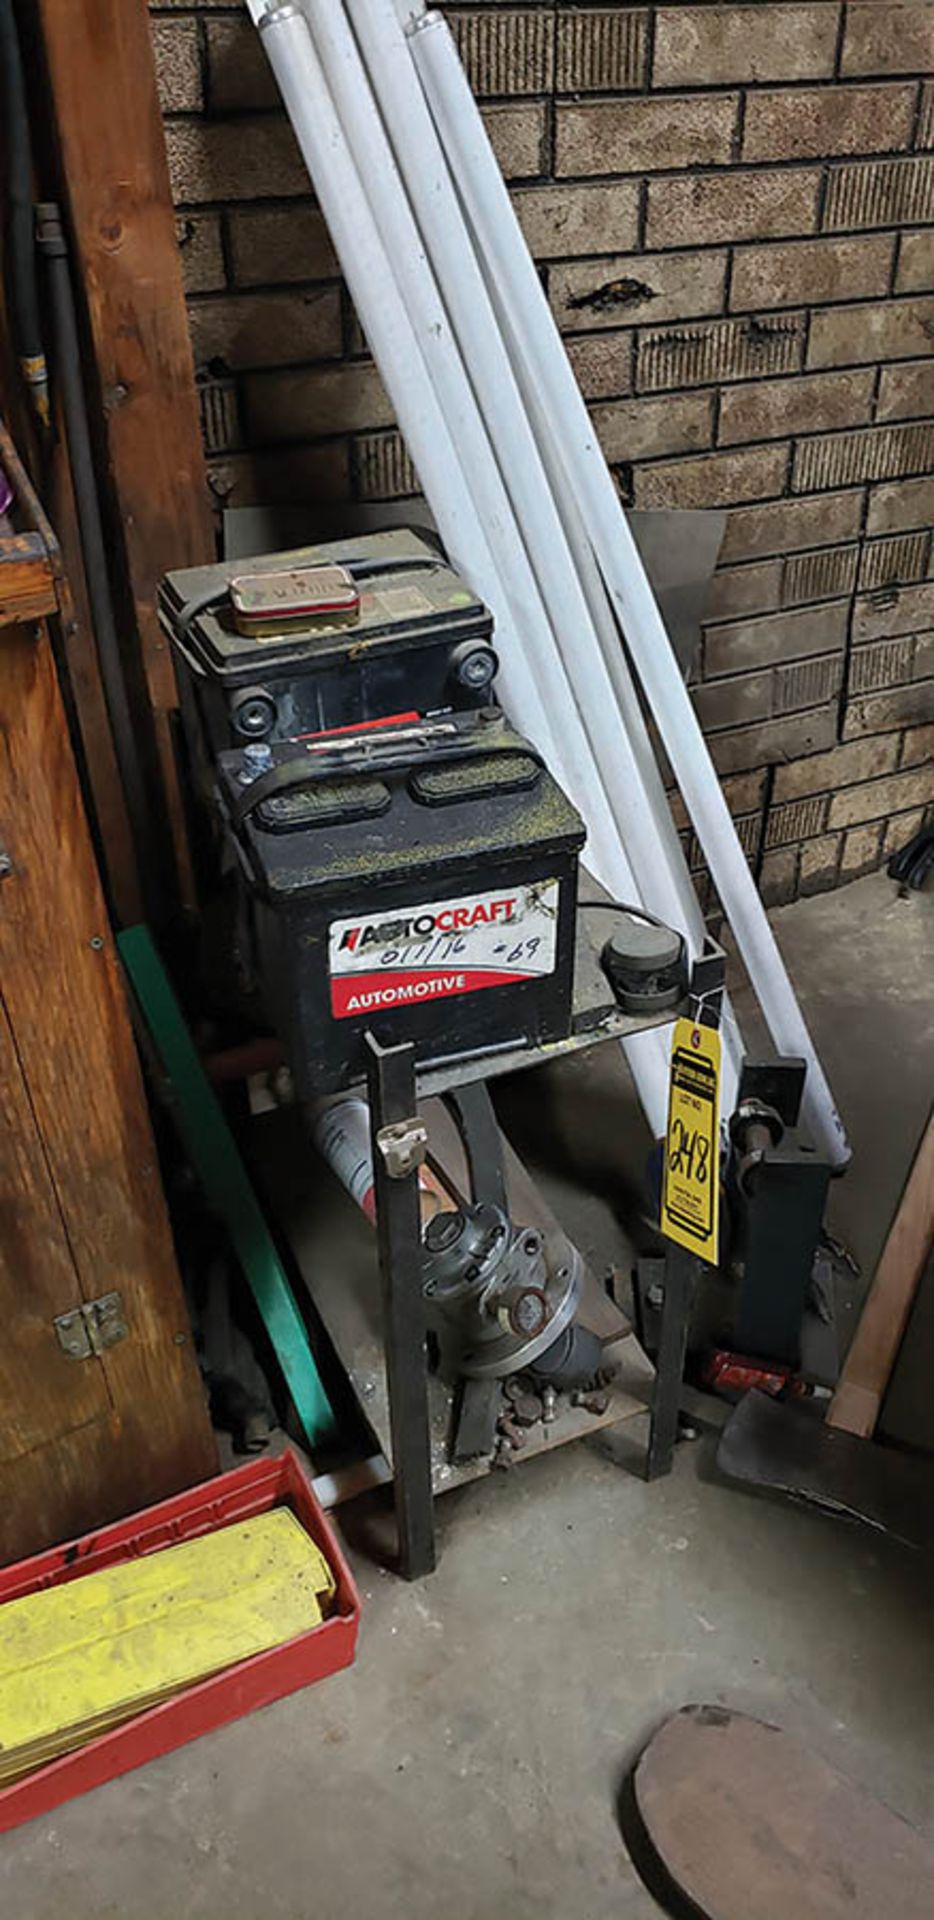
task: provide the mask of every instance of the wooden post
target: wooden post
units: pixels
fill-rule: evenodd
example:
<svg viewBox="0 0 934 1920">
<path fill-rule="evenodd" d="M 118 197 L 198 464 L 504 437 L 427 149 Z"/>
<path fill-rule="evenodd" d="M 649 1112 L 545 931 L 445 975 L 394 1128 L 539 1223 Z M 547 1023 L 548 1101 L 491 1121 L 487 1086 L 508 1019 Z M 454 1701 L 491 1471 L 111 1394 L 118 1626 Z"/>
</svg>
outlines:
<svg viewBox="0 0 934 1920">
<path fill-rule="evenodd" d="M 872 1437 L 917 1291 L 934 1239 L 934 1112 L 925 1129 L 860 1316 L 859 1322 L 827 1415 L 827 1425 L 864 1438 Z"/>
<path fill-rule="evenodd" d="M 110 479 L 171 826 L 182 899 L 192 904 L 193 886 L 172 732 L 177 695 L 172 659 L 157 620 L 156 595 L 164 572 L 213 559 L 215 539 L 201 438 L 191 349 L 147 10 L 143 0 L 35 0 L 61 171 L 60 191 L 72 238 L 77 293 L 84 289 L 89 334 L 96 362 Z"/>
<path fill-rule="evenodd" d="M 97 854 L 106 879 L 109 900 L 120 923 L 129 926 L 144 916 L 136 857 L 103 690 L 86 583 L 59 393 L 52 389 L 53 437 L 51 448 L 40 447 L 10 338 L 4 287 L 0 276 L 0 411 L 23 463 L 45 499 L 55 529 L 64 571 L 58 582 L 59 615 L 51 622 L 58 666 L 66 666 L 67 684 L 63 689 L 73 737 L 77 741 L 83 788 L 96 836 Z"/>
</svg>

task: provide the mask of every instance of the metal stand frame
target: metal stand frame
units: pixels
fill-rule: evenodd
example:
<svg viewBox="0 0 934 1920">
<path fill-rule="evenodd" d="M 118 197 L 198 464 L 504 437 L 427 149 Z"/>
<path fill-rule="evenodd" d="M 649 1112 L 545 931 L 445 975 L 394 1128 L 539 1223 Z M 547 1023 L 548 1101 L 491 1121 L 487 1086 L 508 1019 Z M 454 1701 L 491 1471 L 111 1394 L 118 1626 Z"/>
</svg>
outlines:
<svg viewBox="0 0 934 1920">
<path fill-rule="evenodd" d="M 436 1560 L 425 1344 L 427 1330 L 422 1289 L 422 1252 L 418 1172 L 428 1144 L 424 1127 L 418 1119 L 414 1047 L 409 1042 L 385 1049 L 368 1033 L 368 1085 L 375 1181 L 376 1219 L 390 1411 L 393 1477 L 401 1576 L 412 1581 L 434 1570 Z"/>
<path fill-rule="evenodd" d="M 436 1563 L 426 1350 L 427 1325 L 422 1290 L 422 1248 L 418 1171 L 427 1154 L 427 1132 L 418 1117 L 418 1085 L 415 1049 L 410 1042 L 387 1048 L 368 1033 L 368 1088 L 375 1176 L 376 1217 L 389 1400 L 393 1475 L 401 1575 L 411 1581 L 432 1572 Z M 667 1248 L 657 1373 L 645 1474 L 650 1481 L 670 1471 L 677 1434 L 682 1377 L 691 1313 L 702 1262 L 676 1246 Z M 456 1121 L 467 1155 L 473 1195 L 506 1207 L 504 1166 L 499 1132 L 487 1085 L 479 1079 L 440 1090 Z M 718 1025 L 724 977 L 724 951 L 708 939 L 691 975 L 691 1012 L 706 1024 Z"/>
<path fill-rule="evenodd" d="M 368 1033 L 368 1089 L 375 1175 L 376 1220 L 390 1411 L 390 1420 L 400 1573 L 411 1581 L 432 1572 L 436 1563 L 426 1353 L 426 1320 L 422 1290 L 422 1246 L 418 1172 L 426 1157 L 427 1137 L 417 1112 L 418 1095 L 414 1048 L 409 1042 L 387 1049 Z M 505 1172 L 499 1131 L 487 1086 L 478 1081 L 443 1094 L 460 1132 L 468 1160 L 472 1195 L 506 1208 Z"/>
<path fill-rule="evenodd" d="M 671 1472 L 677 1437 L 686 1348 L 692 1310 L 703 1263 L 684 1249 L 671 1244 L 665 1258 L 664 1297 L 661 1313 L 660 1343 L 656 1363 L 656 1383 L 652 1406 L 650 1432 L 645 1468 L 645 1480 L 652 1481 Z"/>
<path fill-rule="evenodd" d="M 650 1430 L 645 1469 L 646 1481 L 652 1481 L 671 1472 L 677 1438 L 685 1359 L 692 1311 L 704 1262 L 692 1253 L 671 1242 L 665 1252 L 660 1332 Z M 725 979 L 725 954 L 721 946 L 708 935 L 692 971 L 689 1013 L 700 1023 L 712 1027 L 719 1027 Z"/>
</svg>

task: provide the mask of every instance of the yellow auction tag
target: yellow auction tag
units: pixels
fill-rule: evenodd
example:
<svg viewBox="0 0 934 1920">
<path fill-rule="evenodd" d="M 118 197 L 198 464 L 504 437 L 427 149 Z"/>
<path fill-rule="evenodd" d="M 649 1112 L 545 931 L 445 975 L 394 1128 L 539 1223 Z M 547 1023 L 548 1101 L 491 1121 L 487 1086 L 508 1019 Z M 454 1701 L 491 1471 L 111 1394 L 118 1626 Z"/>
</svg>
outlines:
<svg viewBox="0 0 934 1920">
<path fill-rule="evenodd" d="M 681 1018 L 674 1026 L 669 1089 L 669 1103 L 661 1209 L 661 1227 L 663 1234 L 715 1266 L 718 1259 L 719 1128 L 721 1042 L 718 1030 Z"/>
</svg>

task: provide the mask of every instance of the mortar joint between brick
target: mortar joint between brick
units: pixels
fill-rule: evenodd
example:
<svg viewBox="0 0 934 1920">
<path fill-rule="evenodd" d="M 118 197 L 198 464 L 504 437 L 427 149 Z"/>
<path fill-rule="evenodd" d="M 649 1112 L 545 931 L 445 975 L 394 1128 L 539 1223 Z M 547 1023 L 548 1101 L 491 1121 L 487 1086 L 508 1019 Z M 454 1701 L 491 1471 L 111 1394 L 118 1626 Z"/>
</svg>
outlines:
<svg viewBox="0 0 934 1920">
<path fill-rule="evenodd" d="M 878 422 L 878 408 L 881 392 L 882 370 L 882 364 L 878 363 L 874 370 L 874 377 L 869 409 L 870 421 L 871 425 L 882 424 Z"/>
<path fill-rule="evenodd" d="M 228 207 L 224 206 L 217 212 L 221 254 L 226 288 L 230 290 L 236 290 L 236 269 L 230 219 Z"/>
<path fill-rule="evenodd" d="M 711 426 L 711 447 L 718 447 L 720 443 L 720 421 L 722 388 L 718 384 L 712 391 Z"/>
<path fill-rule="evenodd" d="M 640 252 L 645 251 L 648 214 L 649 188 L 648 176 L 643 176 L 638 185 L 637 213 L 636 250 Z"/>
<path fill-rule="evenodd" d="M 646 10 L 646 24 L 644 41 L 642 85 L 647 92 L 654 89 L 654 63 L 657 5 L 649 5 Z"/>
<path fill-rule="evenodd" d="M 552 91 L 544 102 L 544 123 L 543 156 L 546 174 L 549 180 L 554 180 L 556 175 L 557 108 L 553 86 Z"/>
<path fill-rule="evenodd" d="M 855 589 L 850 597 L 840 687 L 837 705 L 837 739 L 840 744 L 844 739 L 844 727 L 850 692 L 854 647 L 854 626 L 857 594 Z M 857 539 L 861 554 L 867 538 L 867 527 L 871 488 L 867 483 L 862 489 L 862 499 Z"/>
<path fill-rule="evenodd" d="M 745 128 L 746 108 L 746 90 L 741 88 L 738 98 L 736 115 L 731 136 L 731 161 L 735 163 L 741 159 Z"/>
<path fill-rule="evenodd" d="M 724 315 L 729 315 L 731 311 L 733 271 L 734 264 L 735 246 L 731 244 L 727 249 L 727 253 L 724 278 L 723 299 L 723 309 Z"/>
<path fill-rule="evenodd" d="M 760 883 L 766 850 L 767 837 L 776 777 L 776 765 L 770 762 L 765 768 L 759 812 L 759 830 L 752 867 L 753 877 L 758 888 Z"/>
<path fill-rule="evenodd" d="M 908 149 L 912 152 L 918 151 L 917 141 L 919 136 L 925 84 L 924 80 L 919 78 L 917 85 L 911 132 L 908 143 Z"/>
<path fill-rule="evenodd" d="M 833 78 L 838 81 L 842 76 L 842 63 L 849 9 L 846 0 L 840 7 L 838 16 L 833 65 Z"/>
</svg>

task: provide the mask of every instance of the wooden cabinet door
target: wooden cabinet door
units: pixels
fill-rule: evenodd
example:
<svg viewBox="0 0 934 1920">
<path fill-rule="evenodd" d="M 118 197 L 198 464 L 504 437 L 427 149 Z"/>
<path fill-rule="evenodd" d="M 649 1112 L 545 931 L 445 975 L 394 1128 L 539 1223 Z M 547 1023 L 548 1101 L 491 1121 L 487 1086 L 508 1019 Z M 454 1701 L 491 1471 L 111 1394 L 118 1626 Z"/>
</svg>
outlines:
<svg viewBox="0 0 934 1920">
<path fill-rule="evenodd" d="M 215 1449 L 177 1268 L 136 1051 L 83 809 L 47 633 L 41 624 L 0 630 L 0 846 L 10 865 L 0 884 L 0 1413 L 0 1563 L 60 1540 L 206 1477 L 217 1468 Z M 112 1292 L 120 1293 L 127 1336 L 95 1357 L 71 1360 L 58 1345 L 54 1317 Z"/>
<path fill-rule="evenodd" d="M 76 1304 L 75 1274 L 66 1235 L 5 1009 L 0 1003 L 0 1465 L 26 1457 L 63 1435 L 108 1416 L 111 1402 L 102 1365 L 79 1363 L 68 1357 L 56 1334 L 55 1317 L 69 1312 Z"/>
</svg>

